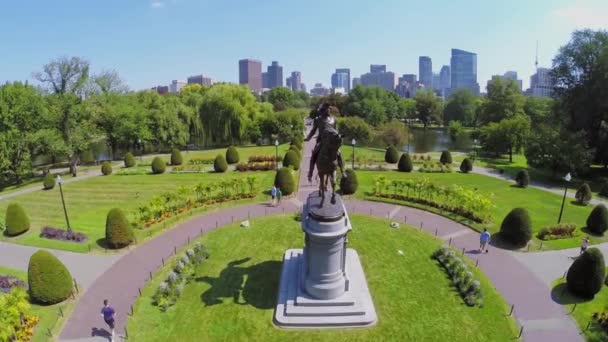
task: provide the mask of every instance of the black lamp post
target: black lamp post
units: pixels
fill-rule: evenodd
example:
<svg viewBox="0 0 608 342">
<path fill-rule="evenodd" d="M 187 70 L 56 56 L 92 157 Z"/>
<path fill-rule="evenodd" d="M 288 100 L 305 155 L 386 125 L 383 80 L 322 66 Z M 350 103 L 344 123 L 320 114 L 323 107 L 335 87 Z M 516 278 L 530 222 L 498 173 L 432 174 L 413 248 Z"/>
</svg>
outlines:
<svg viewBox="0 0 608 342">
<path fill-rule="evenodd" d="M 276 168 L 278 171 L 278 150 L 279 142 L 277 138 L 275 141 L 275 156 Z"/>
<path fill-rule="evenodd" d="M 140 163 L 144 162 L 143 161 L 143 148 L 141 139 L 138 138 L 138 147 L 140 150 Z"/>
<path fill-rule="evenodd" d="M 355 155 L 355 150 L 356 140 L 353 138 L 351 142 L 352 144 L 352 168 L 354 171 Z"/>
<path fill-rule="evenodd" d="M 61 176 L 59 175 L 58 174 L 56 178 L 59 186 L 61 197 L 64 213 L 67 225 L 67 229 L 68 233 L 71 233 L 72 231 L 69 221 L 68 215 L 66 207 L 63 193 L 62 189 L 62 185 L 63 181 Z"/>
<path fill-rule="evenodd" d="M 567 193 L 567 185 L 571 180 L 571 176 L 569 172 L 563 179 L 565 180 L 565 189 L 562 202 L 560 211 L 558 219 L 558 224 L 561 222 L 565 201 Z"/>
<path fill-rule="evenodd" d="M 478 141 L 479 140 L 475 139 L 473 141 L 473 148 L 474 156 L 474 160 L 476 160 L 477 156 L 477 147 Z"/>
</svg>

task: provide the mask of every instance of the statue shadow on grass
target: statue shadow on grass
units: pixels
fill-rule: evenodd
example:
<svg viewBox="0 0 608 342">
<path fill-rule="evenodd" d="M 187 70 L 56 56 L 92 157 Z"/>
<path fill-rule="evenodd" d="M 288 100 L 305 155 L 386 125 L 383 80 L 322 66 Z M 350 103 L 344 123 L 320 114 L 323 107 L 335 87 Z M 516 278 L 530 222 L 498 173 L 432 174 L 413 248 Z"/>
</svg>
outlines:
<svg viewBox="0 0 608 342">
<path fill-rule="evenodd" d="M 552 300 L 556 303 L 562 305 L 574 304 L 587 302 L 593 299 L 591 298 L 582 298 L 577 296 L 573 294 L 568 291 L 566 283 L 560 283 L 552 288 L 551 295 Z"/>
<path fill-rule="evenodd" d="M 276 300 L 276 295 L 278 288 L 282 263 L 279 261 L 266 261 L 249 266 L 244 266 L 251 258 L 247 258 L 231 261 L 220 273 L 219 277 L 211 277 L 205 276 L 194 279 L 198 282 L 206 282 L 212 287 L 200 295 L 201 301 L 207 306 L 222 304 L 227 300 L 232 300 L 234 304 L 245 305 L 250 305 L 259 309 L 269 309 L 274 308 Z"/>
</svg>

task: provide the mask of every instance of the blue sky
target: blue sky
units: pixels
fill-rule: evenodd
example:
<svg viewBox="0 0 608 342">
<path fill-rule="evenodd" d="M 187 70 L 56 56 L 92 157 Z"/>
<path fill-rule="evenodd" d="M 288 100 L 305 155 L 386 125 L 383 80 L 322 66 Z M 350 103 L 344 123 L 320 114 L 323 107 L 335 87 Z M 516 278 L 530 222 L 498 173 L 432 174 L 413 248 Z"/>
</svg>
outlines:
<svg viewBox="0 0 608 342">
<path fill-rule="evenodd" d="M 94 72 L 103 69 L 116 69 L 132 89 L 141 89 L 202 73 L 216 80 L 238 82 L 238 59 L 250 57 L 262 60 L 265 68 L 272 60 L 278 60 L 284 68 L 284 77 L 289 71 L 300 70 L 309 89 L 316 81 L 328 86 L 331 74 L 336 67 L 349 67 L 354 77 L 366 72 L 371 64 L 387 64 L 388 69 L 400 75 L 404 73 L 418 73 L 418 55 L 429 55 L 433 61 L 433 70 L 437 73 L 443 64 L 449 64 L 450 48 L 458 48 L 478 53 L 478 80 L 483 89 L 492 74 L 501 74 L 508 70 L 518 71 L 526 87 L 534 67 L 535 44 L 539 40 L 539 61 L 541 66 L 549 66 L 558 48 L 567 42 L 573 29 L 584 27 L 608 29 L 608 0 L 518 0 L 504 1 L 470 0 L 431 0 L 421 1 L 399 0 L 309 0 L 305 1 L 277 0 L 31 0 L 17 1 L 0 0 L 0 32 L 4 32 L 0 48 L 0 82 L 31 79 L 31 75 L 51 59 L 63 55 L 84 57 L 90 61 Z"/>
</svg>

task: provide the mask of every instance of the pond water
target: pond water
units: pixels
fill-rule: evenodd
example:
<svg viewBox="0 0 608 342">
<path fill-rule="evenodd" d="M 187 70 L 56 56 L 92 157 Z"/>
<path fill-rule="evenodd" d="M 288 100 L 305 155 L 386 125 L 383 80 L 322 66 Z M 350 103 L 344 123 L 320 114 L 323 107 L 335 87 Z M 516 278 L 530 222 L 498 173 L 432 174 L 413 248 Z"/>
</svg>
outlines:
<svg viewBox="0 0 608 342">
<path fill-rule="evenodd" d="M 447 128 L 429 128 L 425 129 L 420 127 L 410 127 L 409 148 L 409 152 L 414 153 L 424 153 L 447 150 L 451 151 L 470 152 L 473 148 L 473 140 L 469 133 L 462 134 L 453 142 L 448 132 Z M 406 145 L 401 149 L 404 151 L 408 151 L 408 145 Z"/>
</svg>

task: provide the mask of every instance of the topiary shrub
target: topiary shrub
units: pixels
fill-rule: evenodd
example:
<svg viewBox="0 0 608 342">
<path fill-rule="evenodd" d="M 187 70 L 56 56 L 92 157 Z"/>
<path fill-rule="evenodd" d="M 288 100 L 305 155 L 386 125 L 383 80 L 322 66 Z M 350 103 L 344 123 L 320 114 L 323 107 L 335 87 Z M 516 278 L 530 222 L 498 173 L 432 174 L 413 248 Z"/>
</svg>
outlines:
<svg viewBox="0 0 608 342">
<path fill-rule="evenodd" d="M 102 174 L 105 176 L 112 174 L 112 166 L 110 162 L 109 161 L 105 161 L 102 163 L 101 170 Z"/>
<path fill-rule="evenodd" d="M 29 230 L 30 226 L 30 222 L 29 218 L 22 207 L 16 203 L 12 203 L 7 206 L 5 217 L 5 231 L 6 235 L 11 236 L 16 236 L 21 234 Z"/>
<path fill-rule="evenodd" d="M 71 295 L 73 287 L 73 280 L 71 275 L 67 268 L 52 254 L 43 250 L 39 250 L 30 257 L 28 268 L 28 279 L 30 299 L 34 302 L 47 305 L 59 303 L 63 301 Z"/>
<path fill-rule="evenodd" d="M 607 197 L 608 199 L 608 182 L 606 182 L 602 184 L 599 192 L 599 195 L 603 197 Z"/>
<path fill-rule="evenodd" d="M 238 163 L 240 158 L 239 157 L 238 150 L 233 146 L 229 146 L 227 150 L 226 149 L 226 154 L 225 158 L 227 163 L 230 164 L 234 164 Z"/>
<path fill-rule="evenodd" d="M 517 172 L 515 179 L 516 183 L 519 187 L 527 187 L 529 184 L 529 175 L 527 170 L 523 169 Z"/>
<path fill-rule="evenodd" d="M 55 178 L 50 172 L 46 174 L 43 179 L 43 188 L 44 190 L 48 190 L 53 189 L 56 183 L 55 180 Z"/>
<path fill-rule="evenodd" d="M 440 162 L 445 165 L 447 164 L 451 164 L 452 162 L 452 157 L 450 152 L 446 150 L 443 150 L 440 157 Z"/>
<path fill-rule="evenodd" d="M 469 158 L 465 158 L 462 162 L 460 166 L 460 171 L 464 173 L 468 173 L 472 171 L 473 167 L 471 160 Z"/>
<path fill-rule="evenodd" d="M 227 171 L 228 167 L 228 165 L 224 156 L 218 154 L 215 159 L 214 162 L 214 168 L 215 172 L 217 172 L 222 173 Z"/>
<path fill-rule="evenodd" d="M 80 157 L 83 164 L 88 165 L 94 164 L 96 160 L 94 155 L 92 151 L 90 150 L 86 150 L 82 152 Z"/>
<path fill-rule="evenodd" d="M 159 157 L 155 157 L 152 162 L 151 167 L 153 174 L 162 174 L 165 172 L 166 168 L 166 164 L 164 160 Z"/>
<path fill-rule="evenodd" d="M 581 255 L 573 262 L 568 271 L 566 279 L 567 283 L 567 287 L 570 292 L 575 295 L 584 298 L 593 298 L 602 288 L 604 280 L 606 276 L 605 271 L 605 263 L 603 255 L 599 249 L 595 248 L 590 248 Z"/>
<path fill-rule="evenodd" d="M 295 191 L 295 181 L 292 172 L 291 168 L 283 167 L 276 172 L 274 184 L 280 189 L 283 195 L 289 195 Z"/>
<path fill-rule="evenodd" d="M 347 169 L 345 172 L 347 177 L 342 177 L 340 180 L 340 190 L 343 195 L 349 195 L 354 194 L 357 190 L 358 186 L 358 182 L 357 177 L 355 171 L 351 169 Z"/>
<path fill-rule="evenodd" d="M 591 201 L 592 197 L 592 193 L 590 188 L 588 184 L 587 183 L 583 183 L 579 188 L 576 193 L 575 196 L 577 203 L 584 205 L 586 205 Z"/>
<path fill-rule="evenodd" d="M 532 237 L 531 221 L 527 210 L 523 208 L 515 208 L 505 217 L 501 225 L 500 234 L 501 239 L 517 247 L 523 247 L 529 242 Z"/>
<path fill-rule="evenodd" d="M 399 153 L 395 147 L 391 146 L 389 147 L 388 147 L 385 153 L 385 162 L 388 163 L 394 164 L 398 162 L 399 158 Z"/>
<path fill-rule="evenodd" d="M 127 152 L 125 155 L 124 160 L 124 164 L 125 168 L 135 167 L 136 163 L 134 156 L 131 152 Z"/>
<path fill-rule="evenodd" d="M 402 172 L 411 172 L 413 169 L 413 163 L 409 154 L 410 153 L 403 153 L 400 158 L 398 164 L 398 170 Z"/>
<path fill-rule="evenodd" d="M 297 154 L 299 155 L 301 154 L 301 150 L 296 146 L 294 145 L 290 145 L 289 150 L 289 151 L 293 151 Z"/>
<path fill-rule="evenodd" d="M 291 145 L 295 146 L 300 150 L 302 150 L 303 144 L 303 139 L 300 135 L 292 140 Z"/>
<path fill-rule="evenodd" d="M 179 149 L 173 148 L 175 149 L 172 149 L 170 161 L 172 166 L 182 165 L 183 163 L 183 158 L 181 153 Z"/>
<path fill-rule="evenodd" d="M 608 228 L 608 210 L 604 204 L 597 204 L 594 208 L 589 215 L 586 222 L 587 229 L 593 233 L 599 235 L 603 235 Z"/>
<path fill-rule="evenodd" d="M 108 247 L 116 249 L 128 246 L 134 240 L 132 229 L 130 224 L 122 210 L 114 208 L 108 212 L 106 220 L 105 242 Z"/>
<path fill-rule="evenodd" d="M 299 156 L 295 151 L 291 150 L 289 150 L 285 155 L 282 162 L 284 168 L 285 167 L 293 167 L 294 170 L 298 170 L 300 165 L 300 160 Z"/>
</svg>

